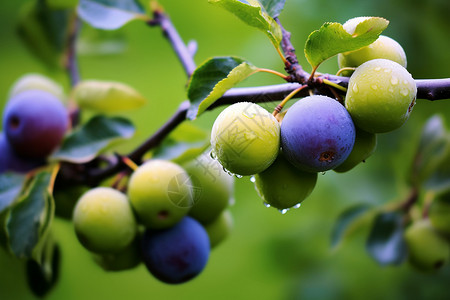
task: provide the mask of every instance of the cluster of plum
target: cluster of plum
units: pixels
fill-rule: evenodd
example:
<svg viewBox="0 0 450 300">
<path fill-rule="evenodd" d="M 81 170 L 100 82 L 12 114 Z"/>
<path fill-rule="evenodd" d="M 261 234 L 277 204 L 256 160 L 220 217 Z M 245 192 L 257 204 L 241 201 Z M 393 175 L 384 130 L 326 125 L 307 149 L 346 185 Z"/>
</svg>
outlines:
<svg viewBox="0 0 450 300">
<path fill-rule="evenodd" d="M 63 102 L 64 94 L 61 87 L 52 81 L 43 76 L 36 74 L 29 74 L 17 81 L 11 90 L 3 115 L 3 128 L 4 132 L 0 133 L 0 174 L 7 171 L 26 172 L 46 164 L 46 159 L 60 144 L 69 126 L 69 117 Z M 43 118 L 42 116 L 53 116 Z"/>
<path fill-rule="evenodd" d="M 228 171 L 240 175 L 251 175 L 257 190 L 267 206 L 272 206 L 284 213 L 291 207 L 297 207 L 312 192 L 317 180 L 317 173 L 333 169 L 338 172 L 346 172 L 370 156 L 376 147 L 376 134 L 391 131 L 400 127 L 408 118 L 414 105 L 417 91 L 415 81 L 406 69 L 406 56 L 401 46 L 390 38 L 381 35 L 373 44 L 352 52 L 339 54 L 339 66 L 346 72 L 352 72 L 344 104 L 331 97 L 320 95 L 313 95 L 302 99 L 293 104 L 282 117 L 278 118 L 255 103 L 237 103 L 225 109 L 217 118 L 212 128 L 211 141 L 213 154 Z M 366 18 L 362 17 L 349 20 L 343 25 L 345 30 L 353 34 L 357 25 Z"/>
<path fill-rule="evenodd" d="M 219 163 L 211 159 L 208 154 L 204 154 L 182 166 L 167 160 L 152 159 L 145 162 L 134 170 L 128 182 L 126 194 L 109 187 L 96 187 L 83 194 L 75 206 L 73 217 L 76 235 L 83 246 L 94 254 L 95 261 L 107 271 L 118 271 L 130 269 L 144 262 L 150 273 L 163 282 L 172 284 L 183 283 L 197 276 L 206 266 L 211 249 L 221 242 L 230 232 L 232 224 L 231 214 L 227 208 L 232 198 L 233 178 L 223 171 Z"/>
</svg>

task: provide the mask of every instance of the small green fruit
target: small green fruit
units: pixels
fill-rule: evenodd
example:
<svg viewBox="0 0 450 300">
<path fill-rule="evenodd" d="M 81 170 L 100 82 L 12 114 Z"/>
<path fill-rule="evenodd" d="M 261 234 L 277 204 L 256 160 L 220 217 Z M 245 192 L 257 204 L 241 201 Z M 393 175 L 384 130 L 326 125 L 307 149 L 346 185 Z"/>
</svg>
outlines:
<svg viewBox="0 0 450 300">
<path fill-rule="evenodd" d="M 9 98 L 13 98 L 16 95 L 24 91 L 31 90 L 42 90 L 48 92 L 52 94 L 57 98 L 61 100 L 65 100 L 65 95 L 62 86 L 57 83 L 51 79 L 43 75 L 34 73 L 30 73 L 25 75 L 24 75 L 17 80 L 13 85 L 10 90 L 9 94 Z"/>
<path fill-rule="evenodd" d="M 153 228 L 158 229 L 172 227 L 186 215 L 193 204 L 193 189 L 191 180 L 185 170 L 175 163 L 169 161 L 156 159 L 148 161 L 135 170 L 130 178 L 128 185 L 128 196 L 140 222 L 148 228 Z"/>
<path fill-rule="evenodd" d="M 116 253 L 94 254 L 94 261 L 106 271 L 122 271 L 132 269 L 139 265 L 141 262 L 139 242 L 136 238 L 134 242 L 133 242 L 120 252 Z"/>
<path fill-rule="evenodd" d="M 194 185 L 194 204 L 189 212 L 190 216 L 196 219 L 203 224 L 209 223 L 216 219 L 229 204 L 233 194 L 234 177 L 231 176 L 225 172 L 220 164 L 217 160 L 213 160 L 208 153 L 204 153 L 183 167 L 188 173 Z"/>
<path fill-rule="evenodd" d="M 85 248 L 95 253 L 118 253 L 127 247 L 134 240 L 137 230 L 137 225 L 130 205 L 126 196 L 120 192 L 114 189 L 106 187 L 97 187 L 85 193 L 79 200 L 76 205 L 74 210 L 73 221 L 78 239 Z"/>
<path fill-rule="evenodd" d="M 250 175 L 259 173 L 269 167 L 276 158 L 278 154 L 280 146 L 280 125 L 274 116 L 257 104 L 245 102 L 241 102 L 230 106 L 220 113 L 214 123 L 211 134 L 211 143 L 213 152 L 221 164 L 228 170 L 233 173 L 241 175 Z"/>
<path fill-rule="evenodd" d="M 310 195 L 315 186 L 317 179 L 317 173 L 305 172 L 298 169 L 291 164 L 285 159 L 284 155 L 280 153 L 280 154 L 273 164 L 267 169 L 260 173 L 255 175 L 255 186 L 256 190 L 265 203 L 278 209 L 287 209 L 299 204 Z"/>
<path fill-rule="evenodd" d="M 374 133 L 379 133 L 388 132 L 398 128 L 406 122 L 414 106 L 417 90 L 415 82 L 410 73 L 403 67 L 397 63 L 386 59 L 374 59 L 363 64 L 356 69 L 350 79 L 345 102 L 345 106 L 352 118 L 356 126 L 367 132 Z"/>
<path fill-rule="evenodd" d="M 449 243 L 440 235 L 436 232 L 428 220 L 421 220 L 414 223 L 405 231 L 405 240 L 408 246 L 409 254 L 409 260 L 412 265 L 418 269 L 424 271 L 432 271 L 440 268 L 449 261 L 450 250 Z"/>
<path fill-rule="evenodd" d="M 434 199 L 430 207 L 429 213 L 428 215 L 432 225 L 438 231 L 446 235 L 450 236 L 450 193 L 446 193 L 441 195 Z"/>
<path fill-rule="evenodd" d="M 360 163 L 364 161 L 373 154 L 375 150 L 377 142 L 376 136 L 375 134 L 366 132 L 356 127 L 356 134 L 355 143 L 353 147 L 352 151 L 346 160 L 336 168 L 333 170 L 340 173 L 342 172 L 346 172 L 350 170 Z"/>
<path fill-rule="evenodd" d="M 215 247 L 219 244 L 231 233 L 233 225 L 233 220 L 231 212 L 229 210 L 225 210 L 214 220 L 211 223 L 204 225 L 209 237 L 211 249 Z"/>
</svg>

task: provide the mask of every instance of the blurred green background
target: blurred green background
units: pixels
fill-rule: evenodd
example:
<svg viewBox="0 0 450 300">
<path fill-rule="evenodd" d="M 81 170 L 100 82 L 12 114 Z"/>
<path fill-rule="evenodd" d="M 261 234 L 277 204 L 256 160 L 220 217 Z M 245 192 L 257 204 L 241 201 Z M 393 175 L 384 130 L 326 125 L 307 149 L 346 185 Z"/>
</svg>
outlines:
<svg viewBox="0 0 450 300">
<path fill-rule="evenodd" d="M 434 113 L 439 113 L 450 121 L 450 101 L 431 101 L 419 100 L 408 123 L 395 132 L 379 135 L 377 151 L 368 161 L 347 174 L 328 173 L 319 176 L 317 187 L 301 208 L 282 215 L 274 209 L 264 207 L 247 176 L 236 181 L 235 204 L 231 209 L 235 223 L 233 234 L 211 254 L 209 262 L 203 273 L 194 280 L 182 285 L 167 285 L 157 281 L 141 266 L 134 270 L 118 273 L 107 273 L 101 270 L 77 241 L 71 223 L 56 219 L 54 229 L 63 251 L 62 271 L 58 283 L 46 299 L 346 299 L 448 299 L 449 265 L 436 274 L 419 274 L 406 264 L 399 267 L 380 267 L 365 251 L 366 229 L 360 230 L 353 238 L 336 250 L 330 250 L 330 235 L 337 216 L 348 206 L 361 202 L 381 205 L 390 201 L 401 200 L 407 193 L 405 179 L 421 127 L 426 119 Z M 409 70 L 415 78 L 437 78 L 450 76 L 450 2 L 446 0 L 385 0 L 373 1 L 351 0 L 288 0 L 281 19 L 286 29 L 292 32 L 292 38 L 302 65 L 309 71 L 302 49 L 308 35 L 327 21 L 343 22 L 354 16 L 382 16 L 391 21 L 384 34 L 392 37 L 402 44 L 407 54 Z M 79 57 L 82 78 L 122 81 L 131 85 L 148 98 L 148 105 L 143 109 L 124 114 L 133 120 L 137 128 L 137 136 L 120 150 L 131 149 L 160 126 L 186 97 L 185 90 L 186 78 L 180 64 L 158 28 L 150 28 L 139 22 L 133 22 L 113 34 L 115 38 L 126 41 L 124 52 L 119 54 L 97 55 L 87 53 Z M 244 57 L 257 66 L 283 71 L 283 66 L 276 52 L 263 34 L 245 25 L 229 13 L 211 5 L 205 0 L 160 0 L 185 41 L 195 39 L 200 47 L 195 59 L 198 64 L 211 56 L 234 55 Z M 63 74 L 47 70 L 22 44 L 15 32 L 15 25 L 24 1 L 0 1 L 0 107 L 4 106 L 11 84 L 23 74 L 31 72 L 43 73 L 68 86 L 67 78 Z M 34 299 L 26 287 L 23 271 L 23 263 L 8 256 L 0 249 L 0 299 Z M 243 83 L 244 86 L 282 83 L 280 79 L 269 74 L 258 74 Z M 206 113 L 193 123 L 209 130 L 220 110 Z M 337 71 L 336 58 L 331 58 L 318 71 L 333 73 Z M 90 30 L 87 25 L 83 27 L 83 37 L 87 38 Z"/>
</svg>

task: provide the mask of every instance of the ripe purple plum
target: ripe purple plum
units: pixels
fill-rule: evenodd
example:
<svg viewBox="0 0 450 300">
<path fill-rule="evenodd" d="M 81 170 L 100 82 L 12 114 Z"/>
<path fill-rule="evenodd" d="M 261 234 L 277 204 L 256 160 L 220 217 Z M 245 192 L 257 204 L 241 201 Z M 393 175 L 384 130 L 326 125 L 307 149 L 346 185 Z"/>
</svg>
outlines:
<svg viewBox="0 0 450 300">
<path fill-rule="evenodd" d="M 59 99 L 50 93 L 39 90 L 28 90 L 18 94 L 11 98 L 6 107 L 4 112 L 3 127 L 7 137 L 12 147 L 22 156 L 36 158 L 44 158 L 51 154 L 60 144 L 69 124 L 68 114 L 64 106 Z"/>
<path fill-rule="evenodd" d="M 307 97 L 296 102 L 287 112 L 281 124 L 281 142 L 283 151 L 288 161 L 301 170 L 309 172 L 320 172 L 332 169 L 345 161 L 351 152 L 355 141 L 355 127 L 351 118 L 344 106 L 334 99 L 326 96 L 315 95 Z"/>
<path fill-rule="evenodd" d="M 42 159 L 33 159 L 20 157 L 12 148 L 3 132 L 0 132 L 0 174 L 4 172 L 9 171 L 15 172 L 24 173 L 36 168 L 45 164 L 45 161 Z"/>
<path fill-rule="evenodd" d="M 210 244 L 207 232 L 198 221 L 186 215 L 179 223 L 172 227 L 160 230 L 147 229 L 144 234 L 142 240 L 142 258 L 150 273 L 163 282 L 171 284 L 177 284 L 186 282 L 197 276 L 205 267 L 209 258 L 210 250 Z"/>
</svg>

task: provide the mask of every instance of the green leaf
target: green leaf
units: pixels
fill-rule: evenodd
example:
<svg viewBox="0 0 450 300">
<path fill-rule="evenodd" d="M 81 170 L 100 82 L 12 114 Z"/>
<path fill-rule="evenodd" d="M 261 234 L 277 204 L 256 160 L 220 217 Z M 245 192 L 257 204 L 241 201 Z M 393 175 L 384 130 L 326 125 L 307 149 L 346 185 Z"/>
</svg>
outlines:
<svg viewBox="0 0 450 300">
<path fill-rule="evenodd" d="M 361 224 L 361 220 L 368 216 L 368 213 L 373 212 L 372 206 L 363 203 L 351 207 L 347 209 L 339 215 L 338 219 L 335 224 L 332 232 L 331 241 L 331 247 L 335 248 Z"/>
<path fill-rule="evenodd" d="M 9 239 L 9 245 L 13 254 L 19 258 L 30 258 L 40 254 L 35 251 L 42 238 L 45 238 L 54 216 L 54 203 L 49 186 L 53 184 L 52 179 L 52 173 L 48 171 L 43 171 L 35 175 L 26 193 L 22 195 L 19 201 L 11 210 L 7 223 L 7 231 Z"/>
<path fill-rule="evenodd" d="M 26 176 L 21 174 L 11 173 L 4 173 L 0 175 L 0 213 L 1 213 L 13 204 L 19 195 L 23 187 L 25 180 Z"/>
<path fill-rule="evenodd" d="M 227 10 L 232 13 L 245 23 L 262 31 L 267 35 L 274 46 L 278 49 L 282 38 L 281 28 L 272 17 L 268 14 L 257 0 L 249 0 L 245 1 L 233 0 L 209 0 L 209 3 L 217 5 Z M 267 7 L 272 11 L 273 10 L 276 12 L 278 8 L 275 8 L 276 5 Z"/>
<path fill-rule="evenodd" d="M 450 191 L 450 137 L 447 135 L 446 144 L 441 156 L 437 155 L 427 168 L 426 170 L 424 184 L 423 184 L 426 189 L 441 193 L 443 192 Z"/>
<path fill-rule="evenodd" d="M 66 45 L 68 26 L 72 11 L 69 9 L 60 9 L 50 8 L 45 1 L 35 1 L 26 3 L 19 19 L 17 27 L 18 33 L 20 37 L 32 54 L 38 58 L 49 67 L 54 68 L 62 68 L 62 56 Z"/>
<path fill-rule="evenodd" d="M 189 123 L 182 123 L 179 127 L 169 135 L 153 153 L 152 158 L 170 160 L 178 164 L 182 164 L 197 157 L 207 149 L 210 145 L 209 139 L 210 137 L 210 133 L 195 126 Z"/>
<path fill-rule="evenodd" d="M 417 186 L 422 184 L 428 180 L 433 173 L 442 163 L 442 161 L 450 150 L 450 139 L 448 138 L 443 119 L 437 115 L 430 118 L 423 127 L 417 151 L 413 161 L 411 173 L 411 183 Z M 433 181 L 439 178 L 434 178 Z"/>
<path fill-rule="evenodd" d="M 100 152 L 104 150 L 119 139 L 124 139 L 132 137 L 135 131 L 133 124 L 129 120 L 119 117 L 115 117 L 95 116 L 80 128 L 69 135 L 65 138 L 61 147 L 51 158 L 54 159 L 77 163 L 84 163 L 89 161 L 96 157 Z"/>
<path fill-rule="evenodd" d="M 403 237 L 404 230 L 403 215 L 396 212 L 387 212 L 385 213 L 380 213 L 376 218 L 368 239 L 366 244 L 366 248 L 369 254 L 381 265 L 399 265 L 407 258 L 407 247 Z"/>
<path fill-rule="evenodd" d="M 92 80 L 86 80 L 79 83 L 74 89 L 73 94 L 73 98 L 78 104 L 81 109 L 90 109 L 102 112 L 119 112 L 125 110 L 135 109 L 141 107 L 146 103 L 146 99 L 141 94 L 131 87 L 125 84 L 119 82 Z"/>
<path fill-rule="evenodd" d="M 134 0 L 80 0 L 77 11 L 81 19 L 98 29 L 111 30 L 117 29 L 129 22 L 136 19 L 148 20 L 149 19 L 145 14 L 144 10 L 138 1 Z"/>
<path fill-rule="evenodd" d="M 284 7 L 286 0 L 259 0 L 262 5 L 270 16 L 274 18 L 278 16 L 280 14 Z"/>
<path fill-rule="evenodd" d="M 385 19 L 377 17 L 371 17 L 358 24 L 354 34 L 349 34 L 340 23 L 325 23 L 320 29 L 315 31 L 310 34 L 306 42 L 305 49 L 305 55 L 308 61 L 313 68 L 317 67 L 324 61 L 333 56 L 344 52 L 353 51 L 373 43 L 379 36 L 383 30 L 387 28 L 389 22 Z"/>
<path fill-rule="evenodd" d="M 218 99 L 229 89 L 249 76 L 257 71 L 257 68 L 249 63 L 235 57 L 217 57 L 209 60 L 197 68 L 191 77 L 188 87 L 188 97 L 191 103 L 187 116 L 190 119 L 194 119 L 202 113 Z"/>
</svg>

